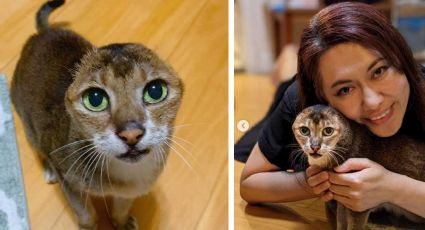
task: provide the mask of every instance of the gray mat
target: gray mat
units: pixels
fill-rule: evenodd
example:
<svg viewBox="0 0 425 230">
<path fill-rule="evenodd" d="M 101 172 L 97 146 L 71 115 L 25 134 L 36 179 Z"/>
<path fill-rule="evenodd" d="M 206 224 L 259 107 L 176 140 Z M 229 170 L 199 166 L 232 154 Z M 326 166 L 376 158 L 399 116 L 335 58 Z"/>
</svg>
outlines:
<svg viewBox="0 0 425 230">
<path fill-rule="evenodd" d="M 11 111 L 11 107 L 7 85 L 7 81 L 5 75 L 0 75 L 0 230 L 6 229 L 21 230 L 25 230 L 29 229 L 28 217 L 23 180 L 17 147 L 15 130 Z"/>
</svg>

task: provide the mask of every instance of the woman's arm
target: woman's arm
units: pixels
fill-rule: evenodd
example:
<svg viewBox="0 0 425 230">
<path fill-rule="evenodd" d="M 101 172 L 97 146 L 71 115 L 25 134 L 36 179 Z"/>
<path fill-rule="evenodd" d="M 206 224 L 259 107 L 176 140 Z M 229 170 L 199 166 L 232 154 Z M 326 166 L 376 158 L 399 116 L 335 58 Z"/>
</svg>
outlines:
<svg viewBox="0 0 425 230">
<path fill-rule="evenodd" d="M 313 189 L 308 184 L 304 172 L 290 173 L 283 171 L 279 171 L 279 168 L 269 162 L 259 148 L 257 143 L 254 147 L 250 155 L 242 172 L 240 184 L 240 192 L 243 199 L 249 203 L 270 202 L 287 202 L 319 197 L 315 194 L 320 194 L 329 188 L 328 176 L 327 172 L 322 172 L 318 169 L 312 169 L 308 172 L 312 175 L 310 176 L 309 183 L 316 185 Z"/>
<path fill-rule="evenodd" d="M 403 208 L 409 211 L 425 218 L 425 209 L 423 205 L 425 202 L 425 182 L 419 181 L 400 174 L 395 173 L 388 170 L 376 163 L 367 159 L 361 158 L 353 158 L 348 160 L 342 165 L 334 169 L 338 173 L 330 173 L 330 181 L 332 184 L 330 189 L 334 194 L 334 199 L 341 203 L 345 206 L 355 211 L 363 211 L 375 207 L 381 203 L 388 202 Z M 358 172 L 347 173 L 354 170 Z"/>
<path fill-rule="evenodd" d="M 393 173 L 393 179 L 397 183 L 391 183 L 395 192 L 391 193 L 392 195 L 390 201 L 392 203 L 407 210 L 420 216 L 425 218 L 425 209 L 424 205 L 425 201 L 425 182 L 419 181 L 411 178 L 404 175 Z"/>
</svg>

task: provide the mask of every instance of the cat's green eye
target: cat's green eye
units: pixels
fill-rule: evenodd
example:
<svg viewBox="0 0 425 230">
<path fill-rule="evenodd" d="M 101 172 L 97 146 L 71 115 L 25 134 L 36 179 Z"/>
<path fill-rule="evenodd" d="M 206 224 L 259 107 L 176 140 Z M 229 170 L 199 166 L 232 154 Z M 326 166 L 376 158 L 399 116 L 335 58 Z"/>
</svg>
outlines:
<svg viewBox="0 0 425 230">
<path fill-rule="evenodd" d="M 309 136 L 310 135 L 310 131 L 308 127 L 304 126 L 303 126 L 299 128 L 300 133 L 305 136 Z"/>
<path fill-rule="evenodd" d="M 89 110 L 95 112 L 100 112 L 104 110 L 108 107 L 109 103 L 108 97 L 105 91 L 101 89 L 97 88 L 90 88 L 83 93 L 83 105 Z"/>
<path fill-rule="evenodd" d="M 329 136 L 333 134 L 334 130 L 334 129 L 330 127 L 325 127 L 327 128 L 323 129 L 323 135 L 325 136 Z"/>
<path fill-rule="evenodd" d="M 145 88 L 144 89 L 143 95 L 143 99 L 146 103 L 150 104 L 154 104 L 158 103 L 162 101 L 167 97 L 168 91 L 166 83 L 160 80 L 156 80 L 147 84 Z"/>
</svg>

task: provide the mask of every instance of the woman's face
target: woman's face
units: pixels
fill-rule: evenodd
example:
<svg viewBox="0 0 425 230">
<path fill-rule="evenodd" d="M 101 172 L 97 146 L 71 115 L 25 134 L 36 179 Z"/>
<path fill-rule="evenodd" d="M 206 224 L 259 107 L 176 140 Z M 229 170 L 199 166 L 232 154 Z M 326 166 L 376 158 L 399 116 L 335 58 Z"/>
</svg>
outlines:
<svg viewBox="0 0 425 230">
<path fill-rule="evenodd" d="M 354 43 L 343 43 L 335 46 L 328 50 L 321 58 L 319 64 L 319 69 L 323 94 L 328 103 L 350 119 L 367 126 L 371 132 L 380 137 L 388 137 L 393 135 L 400 129 L 407 106 L 410 89 L 406 76 L 390 66 L 379 54 Z"/>
</svg>

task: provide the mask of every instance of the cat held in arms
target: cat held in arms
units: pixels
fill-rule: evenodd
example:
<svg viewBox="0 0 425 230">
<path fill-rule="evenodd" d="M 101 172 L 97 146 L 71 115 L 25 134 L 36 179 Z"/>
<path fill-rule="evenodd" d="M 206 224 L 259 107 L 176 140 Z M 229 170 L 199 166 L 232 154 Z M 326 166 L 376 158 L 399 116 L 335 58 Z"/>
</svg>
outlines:
<svg viewBox="0 0 425 230">
<path fill-rule="evenodd" d="M 76 33 L 63 28 L 49 26 L 48 17 L 52 11 L 63 4 L 65 0 L 53 0 L 42 5 L 36 16 L 37 33 L 29 38 L 24 47 L 14 73 L 11 91 L 12 101 L 23 123 L 27 138 L 40 157 L 45 169 L 45 177 L 48 183 L 59 182 L 67 200 L 77 216 L 80 229 L 96 229 L 97 217 L 89 196 L 110 197 L 112 222 L 116 229 L 138 229 L 138 222 L 128 214 L 134 199 L 147 193 L 163 169 L 169 151 L 174 121 L 181 102 L 183 90 L 183 83 L 174 70 L 151 50 L 140 44 L 113 44 L 98 48 Z"/>
<path fill-rule="evenodd" d="M 331 171 L 346 160 L 350 158 L 367 158 L 382 165 L 385 168 L 395 173 L 402 174 L 417 180 L 425 181 L 425 143 L 423 139 L 416 139 L 407 135 L 399 134 L 386 138 L 377 137 L 364 126 L 347 119 L 333 108 L 322 105 L 316 105 L 307 108 L 301 111 L 296 118 L 292 126 L 294 136 L 302 150 L 295 152 L 304 154 L 307 158 L 309 165 L 316 165 L 327 170 Z M 398 215 L 401 215 L 414 222 L 423 227 L 425 223 L 425 219 L 389 203 L 385 203 L 375 208 L 360 212 L 356 212 L 349 209 L 338 203 L 336 209 L 336 228 L 339 230 L 351 229 L 349 230 L 360 230 L 366 227 L 370 213 L 376 210 L 383 209 Z M 331 214 L 330 209 L 327 214 Z M 331 223 L 335 221 L 331 219 Z"/>
</svg>

